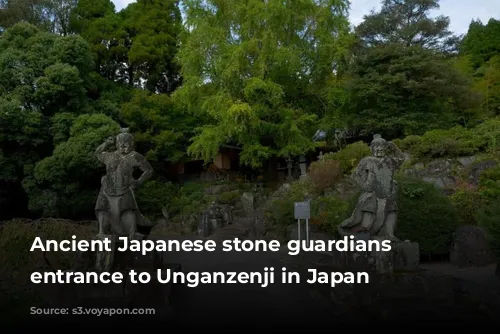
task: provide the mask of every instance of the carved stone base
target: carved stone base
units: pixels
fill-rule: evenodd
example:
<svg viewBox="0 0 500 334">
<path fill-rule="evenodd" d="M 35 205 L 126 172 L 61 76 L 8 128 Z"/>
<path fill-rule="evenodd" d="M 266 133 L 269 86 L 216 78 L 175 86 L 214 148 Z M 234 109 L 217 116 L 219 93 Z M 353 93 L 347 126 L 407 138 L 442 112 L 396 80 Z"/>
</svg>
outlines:
<svg viewBox="0 0 500 334">
<path fill-rule="evenodd" d="M 411 242 L 393 242 L 391 251 L 387 252 L 379 251 L 363 251 L 343 252 L 333 251 L 333 266 L 340 271 L 365 272 L 391 275 L 395 272 L 410 272 L 419 270 L 419 262 L 420 258 L 419 249 L 419 244 Z"/>
</svg>

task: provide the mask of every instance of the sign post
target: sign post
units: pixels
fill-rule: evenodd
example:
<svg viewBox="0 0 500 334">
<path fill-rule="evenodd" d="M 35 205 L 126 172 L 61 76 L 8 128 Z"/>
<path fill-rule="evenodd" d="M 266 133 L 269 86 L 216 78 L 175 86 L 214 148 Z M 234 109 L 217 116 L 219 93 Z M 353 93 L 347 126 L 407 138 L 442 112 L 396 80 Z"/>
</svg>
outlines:
<svg viewBox="0 0 500 334">
<path fill-rule="evenodd" d="M 298 228 L 298 239 L 301 240 L 300 229 L 301 231 L 301 220 L 305 220 L 306 222 L 306 237 L 307 243 L 309 240 L 309 230 L 310 208 L 310 204 L 309 200 L 304 202 L 295 202 L 294 205 L 294 216 L 296 220 L 297 218 Z"/>
</svg>

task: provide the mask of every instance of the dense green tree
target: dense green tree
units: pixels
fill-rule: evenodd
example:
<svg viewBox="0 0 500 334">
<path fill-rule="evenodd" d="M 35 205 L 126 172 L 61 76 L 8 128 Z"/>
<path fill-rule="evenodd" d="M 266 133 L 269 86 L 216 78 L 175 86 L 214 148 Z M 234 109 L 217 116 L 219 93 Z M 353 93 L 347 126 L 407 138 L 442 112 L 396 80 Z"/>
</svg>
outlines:
<svg viewBox="0 0 500 334">
<path fill-rule="evenodd" d="M 48 30 L 50 20 L 44 11 L 46 4 L 46 0 L 0 0 L 0 27 L 2 31 L 9 28 L 22 21 L 35 25 L 41 28 L 45 28 Z"/>
<path fill-rule="evenodd" d="M 28 195 L 29 201 L 29 209 L 44 216 L 81 217 L 91 217 L 92 210 L 99 187 L 99 181 L 103 171 L 101 165 L 92 153 L 107 137 L 114 135 L 119 132 L 119 125 L 110 118 L 101 114 L 85 115 L 80 116 L 73 120 L 69 133 L 69 139 L 57 145 L 52 155 L 37 162 L 29 176 L 23 180 L 23 185 Z M 53 121 L 55 129 L 68 124 L 60 124 L 68 119 L 61 117 L 54 117 Z"/>
<path fill-rule="evenodd" d="M 78 0 L 0 0 L 0 29 L 4 30 L 22 21 L 32 24 L 43 30 L 64 35 L 69 34 L 71 30 L 70 23 L 70 19 L 71 13 L 77 4 Z"/>
<path fill-rule="evenodd" d="M 121 118 L 130 127 L 135 136 L 136 143 L 141 152 L 145 152 L 147 158 L 161 169 L 165 163 L 174 163 L 180 161 L 185 157 L 186 149 L 189 143 L 189 139 L 192 134 L 194 127 L 201 121 L 192 115 L 179 108 L 173 99 L 166 94 L 153 94 L 149 92 L 140 90 L 135 93 L 133 98 L 122 106 Z"/>
<path fill-rule="evenodd" d="M 457 62 L 457 67 L 474 79 L 473 89 L 482 95 L 482 101 L 480 111 L 483 118 L 495 116 L 500 114 L 500 21 L 491 18 L 487 25 L 483 25 L 480 21 L 473 21 L 470 25 L 468 33 L 464 38 L 460 48 L 460 56 Z"/>
<path fill-rule="evenodd" d="M 114 86 L 97 79 L 92 72 L 93 67 L 91 50 L 83 38 L 77 35 L 61 36 L 42 31 L 27 23 L 18 23 L 4 32 L 0 37 L 0 165 L 2 171 L 0 178 L 3 214 L 16 205 L 20 206 L 17 210 L 22 210 L 25 203 L 21 183 L 27 177 L 31 177 L 38 162 L 44 158 L 52 156 L 54 148 L 66 142 L 70 136 L 70 130 L 79 115 L 97 113 L 105 113 L 111 116 L 119 116 L 119 104 L 126 100 L 126 95 Z M 30 201 L 39 201 L 36 197 L 37 192 L 28 192 Z M 54 171 L 54 179 L 58 175 L 55 168 L 49 169 Z M 60 186 L 69 180 L 63 179 L 61 184 L 55 186 Z"/>
<path fill-rule="evenodd" d="M 162 93 L 172 93 L 181 83 L 178 66 L 174 60 L 179 46 L 179 37 L 183 29 L 180 9 L 178 0 L 138 0 L 125 8 L 120 14 L 123 19 L 123 26 L 127 34 L 130 46 L 127 52 L 129 79 L 136 86 L 143 87 L 151 92 Z"/>
<path fill-rule="evenodd" d="M 443 51 L 447 51 L 454 50 L 457 46 L 458 38 L 448 29 L 450 21 L 448 17 L 442 16 L 432 17 L 429 15 L 431 11 L 439 9 L 439 0 L 382 0 L 382 9 L 378 12 L 372 11 L 356 29 L 357 36 L 360 38 L 365 46 L 373 46 L 391 44 L 397 44 L 407 46 L 418 46 L 429 49 L 435 49 Z"/>
<path fill-rule="evenodd" d="M 128 84 L 133 87 L 140 87 L 156 93 L 172 93 L 181 83 L 178 66 L 174 60 L 176 55 L 179 43 L 179 36 L 182 30 L 182 22 L 178 2 L 174 0 L 142 0 L 132 3 L 120 12 L 116 13 L 111 0 L 80 0 L 72 15 L 72 26 L 75 32 L 80 33 L 92 47 L 96 64 L 96 70 L 107 79 Z"/>
<path fill-rule="evenodd" d="M 356 29 L 358 41 L 349 84 L 350 102 L 346 112 L 350 125 L 365 134 L 379 132 L 390 138 L 400 137 L 413 134 L 421 134 L 430 129 L 448 127 L 458 123 L 466 126 L 474 116 L 474 108 L 478 102 L 477 96 L 470 92 L 470 82 L 453 64 L 449 53 L 457 40 L 449 33 L 448 26 L 449 20 L 445 17 L 430 18 L 429 11 L 439 7 L 437 0 L 385 0 L 379 13 L 372 12 Z"/>
<path fill-rule="evenodd" d="M 184 2 L 189 37 L 182 45 L 179 55 L 184 83 L 175 96 L 192 112 L 209 117 L 210 123 L 201 126 L 189 149 L 189 153 L 208 162 L 215 156 L 220 146 L 231 142 L 241 146 L 240 162 L 256 167 L 271 157 L 303 154 L 316 146 L 312 139 L 319 117 L 330 111 L 325 108 L 324 98 L 344 55 L 348 41 L 347 0 L 284 2 L 251 0 L 246 2 L 189 0 Z"/>
<path fill-rule="evenodd" d="M 492 18 L 485 26 L 479 21 L 474 21 L 470 24 L 469 29 L 461 44 L 460 50 L 462 55 L 468 56 L 474 70 L 482 66 L 492 58 L 496 56 L 500 55 L 500 21 Z"/>
</svg>

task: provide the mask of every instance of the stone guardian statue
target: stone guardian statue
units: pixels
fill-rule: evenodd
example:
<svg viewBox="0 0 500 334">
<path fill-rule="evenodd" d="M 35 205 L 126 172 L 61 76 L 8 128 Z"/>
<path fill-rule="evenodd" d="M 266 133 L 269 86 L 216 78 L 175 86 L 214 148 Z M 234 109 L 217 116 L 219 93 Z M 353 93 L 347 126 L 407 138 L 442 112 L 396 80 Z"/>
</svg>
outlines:
<svg viewBox="0 0 500 334">
<path fill-rule="evenodd" d="M 102 237 L 105 235 L 110 235 L 114 237 L 128 237 L 131 239 L 141 239 L 142 237 L 137 231 L 137 225 L 150 225 L 140 212 L 135 197 L 135 190 L 139 187 L 153 175 L 153 169 L 144 156 L 134 150 L 134 139 L 126 127 L 116 138 L 111 137 L 98 147 L 95 153 L 99 161 L 103 163 L 106 167 L 106 175 L 101 178 L 101 187 L 95 208 L 96 215 L 99 225 L 99 232 L 98 237 Z M 142 174 L 137 180 L 133 178 L 133 173 L 136 168 L 141 170 Z"/>
<path fill-rule="evenodd" d="M 379 135 L 375 135 L 370 147 L 372 155 L 361 160 L 352 175 L 352 177 L 358 184 L 361 188 L 361 194 L 358 200 L 357 205 L 352 215 L 339 226 L 339 233 L 343 236 L 355 235 L 358 233 L 367 233 L 374 239 L 398 241 L 394 234 L 397 220 L 397 183 L 394 179 L 394 175 L 406 159 L 404 154 L 393 142 L 388 142 Z"/>
</svg>

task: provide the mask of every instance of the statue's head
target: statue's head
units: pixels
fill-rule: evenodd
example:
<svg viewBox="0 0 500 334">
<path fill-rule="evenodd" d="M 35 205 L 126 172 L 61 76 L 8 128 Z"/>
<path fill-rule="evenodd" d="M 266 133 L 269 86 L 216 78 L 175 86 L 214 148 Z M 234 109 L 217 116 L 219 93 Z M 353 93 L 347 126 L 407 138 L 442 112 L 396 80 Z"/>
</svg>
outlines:
<svg viewBox="0 0 500 334">
<path fill-rule="evenodd" d="M 381 137 L 382 136 L 378 134 L 374 135 L 374 136 L 370 146 L 371 151 L 373 156 L 381 158 L 381 157 L 385 157 L 387 152 L 387 144 L 386 140 Z"/>
<path fill-rule="evenodd" d="M 116 138 L 116 144 L 117 148 L 121 154 L 127 154 L 133 151 L 134 144 L 134 140 L 133 136 L 129 133 L 129 129 L 127 128 L 122 128 L 120 133 Z"/>
</svg>

